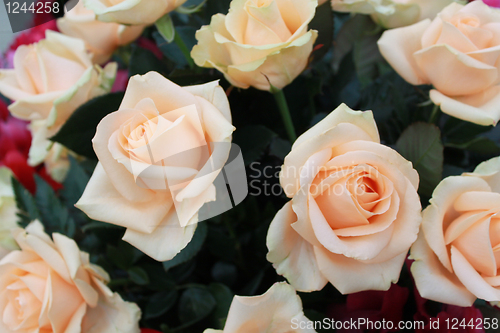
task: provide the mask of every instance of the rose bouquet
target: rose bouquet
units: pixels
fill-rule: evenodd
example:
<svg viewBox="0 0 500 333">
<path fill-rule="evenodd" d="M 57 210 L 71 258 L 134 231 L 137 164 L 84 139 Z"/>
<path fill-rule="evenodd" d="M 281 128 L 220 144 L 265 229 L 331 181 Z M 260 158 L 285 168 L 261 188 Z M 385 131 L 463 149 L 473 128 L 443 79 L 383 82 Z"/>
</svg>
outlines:
<svg viewBox="0 0 500 333">
<path fill-rule="evenodd" d="M 500 133 L 496 125 L 500 118 L 500 4 L 494 1 L 306 0 L 100 0 L 62 1 L 35 1 L 51 11 L 44 13 L 16 12 L 5 6 L 13 32 L 20 14 L 34 26 L 15 35 L 6 34 L 0 69 L 0 329 L 1 333 L 154 333 L 415 332 L 498 332 L 500 325 Z"/>
</svg>

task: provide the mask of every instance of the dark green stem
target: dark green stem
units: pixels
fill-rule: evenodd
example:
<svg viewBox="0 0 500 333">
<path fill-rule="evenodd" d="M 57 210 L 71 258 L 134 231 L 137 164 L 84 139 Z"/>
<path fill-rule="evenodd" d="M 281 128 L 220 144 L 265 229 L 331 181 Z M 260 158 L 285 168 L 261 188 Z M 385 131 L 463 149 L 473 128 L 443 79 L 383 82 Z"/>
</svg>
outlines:
<svg viewBox="0 0 500 333">
<path fill-rule="evenodd" d="M 273 89 L 272 92 L 275 98 L 279 110 L 284 123 L 285 127 L 289 140 L 293 143 L 296 139 L 296 134 L 290 113 L 286 99 L 284 94 L 282 90 L 278 89 Z"/>
<path fill-rule="evenodd" d="M 174 41 L 181 51 L 186 59 L 190 68 L 193 69 L 195 68 L 195 64 L 190 54 L 190 52 L 186 45 L 177 31 L 176 30 L 174 37 Z"/>
<path fill-rule="evenodd" d="M 438 121 L 440 113 L 440 109 L 439 105 L 435 105 L 432 111 L 431 115 L 429 119 L 429 123 L 435 124 Z"/>
</svg>

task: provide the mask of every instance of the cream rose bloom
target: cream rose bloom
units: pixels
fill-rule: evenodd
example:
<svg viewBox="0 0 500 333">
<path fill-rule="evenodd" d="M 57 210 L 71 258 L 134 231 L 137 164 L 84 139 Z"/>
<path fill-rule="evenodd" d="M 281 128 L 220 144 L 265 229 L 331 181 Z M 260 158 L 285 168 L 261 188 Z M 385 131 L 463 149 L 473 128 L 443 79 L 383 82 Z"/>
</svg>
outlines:
<svg viewBox="0 0 500 333">
<path fill-rule="evenodd" d="M 156 0 L 152 1 L 148 0 L 82 0 L 85 7 L 94 11 L 100 21 L 107 22 L 112 22 L 129 25 L 150 25 L 167 13 L 172 11 L 183 4 L 187 0 Z"/>
<path fill-rule="evenodd" d="M 435 188 L 430 204 L 423 213 L 422 231 L 411 250 L 411 258 L 415 260 L 411 268 L 417 287 L 422 297 L 444 303 L 462 306 L 471 306 L 477 297 L 489 301 L 500 301 L 500 216 L 500 156 L 481 164 L 471 173 L 446 178 Z"/>
<path fill-rule="evenodd" d="M 57 19 L 57 28 L 66 35 L 84 40 L 88 49 L 93 55 L 93 63 L 102 64 L 109 60 L 115 50 L 120 46 L 128 44 L 138 38 L 144 29 L 144 26 L 139 25 L 135 26 L 127 26 L 114 23 L 109 23 L 98 21 L 94 12 L 89 9 L 85 8 L 82 1 L 78 1 L 77 5 L 69 11 L 65 13 L 64 17 Z"/>
<path fill-rule="evenodd" d="M 18 226 L 17 223 L 18 220 L 17 215 L 17 210 L 14 193 L 11 182 L 12 172 L 7 167 L 0 167 L 0 258 L 4 257 L 9 252 L 18 248 L 16 243 L 10 231 Z"/>
<path fill-rule="evenodd" d="M 431 84 L 436 88 L 430 91 L 430 98 L 436 105 L 440 105 L 443 112 L 455 117 L 481 125 L 492 125 L 497 123 L 500 118 L 500 10 L 486 5 L 478 0 L 464 6 L 454 3 L 445 8 L 433 21 L 425 20 L 412 26 L 385 31 L 378 43 L 381 53 L 396 71 L 408 82 L 415 85 Z"/>
<path fill-rule="evenodd" d="M 425 19 L 434 19 L 437 14 L 455 0 L 332 0 L 332 7 L 335 11 L 357 13 L 366 14 L 371 15 L 374 21 L 386 28 L 395 28 L 410 25 Z"/>
<path fill-rule="evenodd" d="M 254 87 L 263 90 L 270 90 L 269 80 L 276 87 L 280 89 L 292 82 L 305 68 L 318 33 L 314 30 L 308 30 L 308 25 L 314 16 L 317 5 L 317 0 L 232 0 L 228 15 L 218 14 L 213 16 L 209 26 L 204 26 L 195 34 L 199 44 L 193 48 L 191 55 L 197 66 L 215 68 L 222 72 L 228 81 L 235 86 L 242 88 Z"/>
<path fill-rule="evenodd" d="M 14 69 L 0 69 L 0 92 L 8 98 L 15 101 L 9 108 L 13 115 L 21 119 L 32 121 L 30 127 L 33 138 L 28 160 L 31 165 L 36 165 L 44 161 L 53 143 L 47 139 L 57 133 L 64 123 L 78 107 L 92 98 L 109 91 L 114 80 L 116 69 L 116 63 L 110 63 L 103 69 L 97 65 L 93 65 L 82 40 L 66 36 L 59 33 L 47 30 L 45 39 L 35 44 L 19 46 L 14 56 Z"/>
<path fill-rule="evenodd" d="M 190 242 L 196 227 L 199 209 L 206 203 L 216 200 L 216 189 L 213 183 L 221 166 L 228 159 L 232 134 L 235 129 L 232 125 L 229 104 L 224 91 L 216 82 L 181 88 L 154 71 L 142 76 L 136 75 L 130 79 L 125 95 L 119 110 L 106 116 L 99 124 L 93 143 L 99 162 L 81 198 L 76 205 L 93 219 L 123 226 L 127 228 L 123 239 L 158 261 L 170 260 Z"/>
<path fill-rule="evenodd" d="M 7 333 L 29 333 L 33 332 L 48 333 L 139 333 L 138 323 L 140 316 L 140 310 L 136 304 L 123 301 L 119 294 L 113 292 L 105 285 L 109 278 L 106 272 L 99 267 L 90 263 L 88 254 L 80 251 L 76 243 L 71 239 L 63 235 L 55 233 L 52 240 L 44 231 L 40 222 L 35 221 L 24 230 L 19 228 L 12 232 L 21 249 L 10 253 L 0 261 L 0 310 L 3 315 L 0 320 L 0 331 Z"/>
<path fill-rule="evenodd" d="M 215 333 L 219 332 L 230 333 L 246 333 L 250 332 L 255 333 L 279 333 L 283 332 L 292 333 L 315 333 L 315 330 L 307 327 L 311 321 L 304 315 L 300 298 L 291 286 L 283 282 L 279 283 L 275 283 L 264 295 L 249 297 L 235 296 L 231 304 L 225 325 L 224 330 L 205 329 L 204 333 Z M 301 329 L 301 326 L 306 328 Z"/>
<path fill-rule="evenodd" d="M 284 276 L 294 288 L 300 291 L 319 291 L 329 281 L 343 294 L 367 290 L 388 290 L 392 282 L 397 281 L 409 248 L 416 239 L 421 221 L 421 206 L 417 191 L 419 178 L 411 163 L 390 148 L 381 144 L 372 112 L 353 111 L 343 104 L 298 138 L 284 162 L 280 176 L 280 182 L 287 196 L 293 198 L 276 215 L 271 224 L 267 235 L 268 259 L 279 274 Z"/>
</svg>

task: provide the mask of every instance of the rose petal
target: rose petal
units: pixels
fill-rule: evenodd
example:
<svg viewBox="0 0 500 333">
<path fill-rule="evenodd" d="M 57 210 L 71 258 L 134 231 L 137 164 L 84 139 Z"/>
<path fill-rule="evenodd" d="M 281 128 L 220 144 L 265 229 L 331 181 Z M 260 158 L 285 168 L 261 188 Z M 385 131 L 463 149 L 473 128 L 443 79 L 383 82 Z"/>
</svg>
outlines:
<svg viewBox="0 0 500 333">
<path fill-rule="evenodd" d="M 479 125 L 487 126 L 496 124 L 500 118 L 500 86 L 493 86 L 479 93 L 471 95 L 454 97 L 447 96 L 434 89 L 430 91 L 430 97 L 434 104 L 439 105 L 443 112 L 450 115 L 463 120 L 472 122 Z"/>
<path fill-rule="evenodd" d="M 135 230 L 129 228 L 125 233 L 123 240 L 129 243 L 154 259 L 158 261 L 164 261 L 172 259 L 178 253 L 190 242 L 197 226 L 192 224 L 185 227 L 181 227 L 176 212 L 171 210 L 169 214 L 165 217 L 152 233 L 145 233 Z"/>
<path fill-rule="evenodd" d="M 319 268 L 326 278 L 343 294 L 347 294 L 367 290 L 388 290 L 392 283 L 398 282 L 397 281 L 407 253 L 403 253 L 386 262 L 377 264 L 367 264 L 363 262 L 337 254 L 332 253 L 323 248 L 315 247 L 315 252 Z"/>
<path fill-rule="evenodd" d="M 451 246 L 451 260 L 455 274 L 467 289 L 477 297 L 489 301 L 496 301 L 500 299 L 500 290 L 493 287 L 485 281 L 467 260 L 457 247 Z"/>
<path fill-rule="evenodd" d="M 452 176 L 446 178 L 438 184 L 434 191 L 428 207 L 423 211 L 422 230 L 429 246 L 436 255 L 443 266 L 451 272 L 453 271 L 452 267 L 445 244 L 443 231 L 451 221 L 444 221 L 445 216 L 451 216 L 447 218 L 454 219 L 451 215 L 454 201 L 462 194 L 467 191 L 491 191 L 486 182 L 479 178 Z"/>
<path fill-rule="evenodd" d="M 413 56 L 413 54 L 422 48 L 421 38 L 426 30 L 431 25 L 431 21 L 427 19 L 413 25 L 407 27 L 389 30 L 385 31 L 377 42 L 380 52 L 393 68 L 408 82 L 413 85 L 428 84 L 429 80 L 418 65 Z"/>
<path fill-rule="evenodd" d="M 410 258 L 415 260 L 411 267 L 411 271 L 414 278 L 417 289 L 422 297 L 439 302 L 461 306 L 471 306 L 476 298 L 458 279 L 455 275 L 447 270 L 436 256 L 428 245 L 422 232 L 419 236 L 416 242 L 412 245 Z"/>
<path fill-rule="evenodd" d="M 326 285 L 327 281 L 319 270 L 315 257 L 313 246 L 300 236 L 290 225 L 298 219 L 293 211 L 291 202 L 289 200 L 278 212 L 271 223 L 268 231 L 266 243 L 269 250 L 267 256 L 267 260 L 271 262 L 277 273 L 286 277 L 289 282 L 296 290 L 308 292 L 313 291 L 320 290 Z"/>
<path fill-rule="evenodd" d="M 75 206 L 84 211 L 90 217 L 97 220 L 104 221 L 142 232 L 152 232 L 158 226 L 172 206 L 172 202 L 167 193 L 157 193 L 152 200 L 144 202 L 134 202 L 134 206 L 117 191 L 111 182 L 101 163 L 99 162 L 81 197 Z M 146 213 L 148 217 L 147 223 L 136 223 L 142 220 Z"/>
<path fill-rule="evenodd" d="M 460 52 L 446 44 L 438 44 L 422 50 L 417 51 L 413 54 L 415 61 L 419 67 L 438 91 L 449 96 L 455 96 L 475 94 L 482 92 L 498 80 L 498 68 L 488 65 Z"/>
</svg>

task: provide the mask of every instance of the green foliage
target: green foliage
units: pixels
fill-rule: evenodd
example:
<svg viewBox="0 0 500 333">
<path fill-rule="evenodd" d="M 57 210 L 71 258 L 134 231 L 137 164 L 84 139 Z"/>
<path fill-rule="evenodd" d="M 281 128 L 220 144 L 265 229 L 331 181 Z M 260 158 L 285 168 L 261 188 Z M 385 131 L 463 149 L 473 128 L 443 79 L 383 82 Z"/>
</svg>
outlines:
<svg viewBox="0 0 500 333">
<path fill-rule="evenodd" d="M 124 93 L 111 93 L 93 99 L 79 107 L 70 117 L 56 135 L 51 138 L 52 141 L 58 142 L 78 154 L 90 158 L 95 158 L 95 154 L 92 145 L 92 139 L 95 135 L 97 126 L 102 119 L 109 114 L 119 109 Z"/>
<path fill-rule="evenodd" d="M 276 136 L 276 134 L 267 128 L 261 125 L 251 126 L 244 127 L 235 132 L 233 139 L 234 143 L 239 145 L 241 149 L 246 165 L 248 165 L 253 162 L 257 160 L 264 154 L 265 150 Z"/>
<path fill-rule="evenodd" d="M 21 225 L 26 226 L 32 221 L 40 218 L 40 214 L 35 201 L 32 195 L 23 186 L 16 178 L 12 177 L 12 183 L 17 205 L 19 221 Z"/>
<path fill-rule="evenodd" d="M 189 324 L 193 324 L 208 316 L 216 306 L 216 301 L 210 290 L 204 287 L 191 287 L 184 291 L 180 297 L 179 308 L 179 319 L 184 325 Z"/>
<path fill-rule="evenodd" d="M 439 129 L 435 125 L 424 123 L 415 123 L 406 129 L 402 134 L 396 143 L 397 149 L 403 157 L 412 162 L 420 177 L 419 189 L 419 193 L 430 198 L 434 189 L 441 180 L 443 168 L 443 146 L 441 142 L 441 134 Z"/>
<path fill-rule="evenodd" d="M 166 271 L 171 268 L 186 262 L 194 257 L 200 250 L 205 240 L 207 233 L 207 227 L 205 223 L 202 222 L 197 224 L 196 230 L 194 235 L 190 243 L 180 252 L 172 259 L 168 261 L 163 262 L 163 266 Z"/>
</svg>

